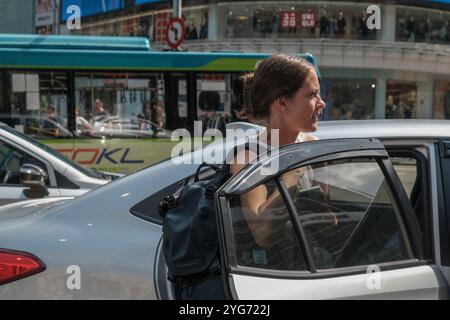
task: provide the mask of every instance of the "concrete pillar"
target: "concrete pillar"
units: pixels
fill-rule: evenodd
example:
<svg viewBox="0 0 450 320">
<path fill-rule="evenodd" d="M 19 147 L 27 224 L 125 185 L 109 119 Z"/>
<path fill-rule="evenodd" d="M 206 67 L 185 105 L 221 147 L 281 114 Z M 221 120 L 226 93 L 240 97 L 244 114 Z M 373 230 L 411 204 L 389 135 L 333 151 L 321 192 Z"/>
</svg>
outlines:
<svg viewBox="0 0 450 320">
<path fill-rule="evenodd" d="M 210 3 L 208 7 L 208 40 L 214 41 L 218 39 L 218 26 L 219 20 L 218 11 L 218 7 L 217 3 Z"/>
<path fill-rule="evenodd" d="M 381 35 L 380 40 L 383 41 L 395 41 L 396 29 L 396 6 L 393 4 L 387 4 L 381 7 Z"/>
<path fill-rule="evenodd" d="M 384 119 L 385 117 L 386 103 L 385 105 L 386 99 L 386 92 L 387 80 L 386 75 L 382 73 L 382 74 L 377 75 L 376 79 L 375 100 L 375 118 L 378 119 Z"/>
</svg>

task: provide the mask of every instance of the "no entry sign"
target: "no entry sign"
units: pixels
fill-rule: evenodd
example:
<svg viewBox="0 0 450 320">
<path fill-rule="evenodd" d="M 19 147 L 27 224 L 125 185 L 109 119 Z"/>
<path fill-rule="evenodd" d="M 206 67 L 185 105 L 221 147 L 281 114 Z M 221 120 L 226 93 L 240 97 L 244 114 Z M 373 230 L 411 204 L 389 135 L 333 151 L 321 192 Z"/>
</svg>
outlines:
<svg viewBox="0 0 450 320">
<path fill-rule="evenodd" d="M 166 41 L 170 48 L 175 49 L 179 47 L 183 41 L 185 37 L 186 33 L 186 31 L 183 20 L 180 18 L 175 17 L 177 18 L 174 18 L 170 19 L 167 26 L 165 36 L 166 34 Z"/>
</svg>

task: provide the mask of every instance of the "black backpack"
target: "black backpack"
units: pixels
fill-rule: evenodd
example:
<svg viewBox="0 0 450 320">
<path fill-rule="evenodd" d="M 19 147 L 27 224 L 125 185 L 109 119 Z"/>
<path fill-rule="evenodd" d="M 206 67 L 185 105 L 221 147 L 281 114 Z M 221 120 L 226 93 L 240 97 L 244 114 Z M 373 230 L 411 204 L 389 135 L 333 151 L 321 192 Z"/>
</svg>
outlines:
<svg viewBox="0 0 450 320">
<path fill-rule="evenodd" d="M 174 285 L 176 299 L 225 299 L 223 285 L 221 277 L 219 255 L 219 244 L 214 197 L 216 191 L 231 175 L 229 164 L 215 165 L 202 163 L 197 170 L 192 183 L 185 185 L 174 194 L 166 196 L 158 208 L 159 212 L 163 219 L 163 251 L 168 270 L 168 278 Z M 199 178 L 201 171 L 209 167 L 215 171 L 214 177 L 202 180 Z"/>
</svg>

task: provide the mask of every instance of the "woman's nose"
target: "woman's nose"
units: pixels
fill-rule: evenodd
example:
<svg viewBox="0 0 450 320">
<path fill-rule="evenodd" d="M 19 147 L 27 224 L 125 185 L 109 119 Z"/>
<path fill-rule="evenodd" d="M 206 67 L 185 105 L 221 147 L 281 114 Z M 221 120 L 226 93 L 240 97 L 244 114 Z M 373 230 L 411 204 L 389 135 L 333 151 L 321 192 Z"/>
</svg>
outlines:
<svg viewBox="0 0 450 320">
<path fill-rule="evenodd" d="M 325 103 L 321 97 L 319 95 L 319 100 L 317 105 L 318 105 L 319 108 L 324 108 L 326 104 Z"/>
</svg>

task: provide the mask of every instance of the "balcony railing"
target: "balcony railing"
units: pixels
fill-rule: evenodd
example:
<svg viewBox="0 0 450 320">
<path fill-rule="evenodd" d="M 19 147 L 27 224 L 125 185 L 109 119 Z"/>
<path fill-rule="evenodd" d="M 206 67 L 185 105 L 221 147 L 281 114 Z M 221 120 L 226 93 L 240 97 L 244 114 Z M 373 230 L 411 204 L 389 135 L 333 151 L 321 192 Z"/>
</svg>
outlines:
<svg viewBox="0 0 450 320">
<path fill-rule="evenodd" d="M 450 74 L 450 46 L 441 44 L 401 42 L 394 42 L 359 40 L 311 39 L 227 39 L 215 41 L 205 40 L 195 40 L 185 41 L 181 47 L 190 51 L 222 51 L 279 53 L 292 54 L 310 52 L 316 56 L 320 65 L 330 67 L 347 67 L 383 69 L 394 70 L 437 73 Z M 162 43 L 152 43 L 152 50 L 158 50 L 167 49 L 166 45 Z"/>
</svg>

